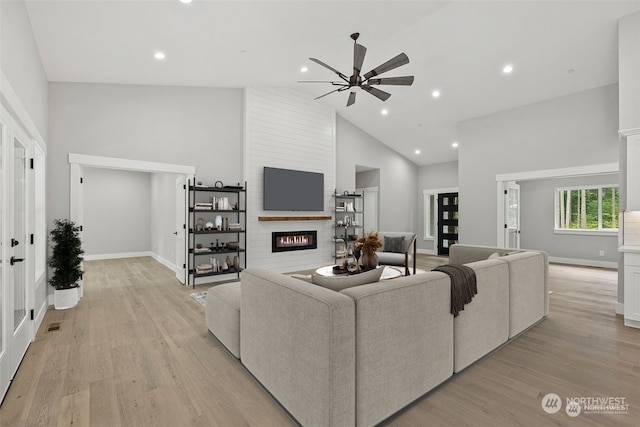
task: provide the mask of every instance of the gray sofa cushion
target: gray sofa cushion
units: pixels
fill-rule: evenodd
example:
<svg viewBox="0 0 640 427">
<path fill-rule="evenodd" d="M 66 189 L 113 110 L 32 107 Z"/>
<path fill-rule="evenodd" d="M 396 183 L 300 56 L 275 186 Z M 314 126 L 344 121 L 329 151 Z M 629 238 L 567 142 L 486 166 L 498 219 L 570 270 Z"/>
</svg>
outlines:
<svg viewBox="0 0 640 427">
<path fill-rule="evenodd" d="M 206 298 L 205 315 L 205 321 L 208 328 L 218 339 L 236 358 L 240 358 L 240 316 L 241 294 L 241 284 L 236 282 L 218 285 L 213 287 L 208 290 Z"/>
<path fill-rule="evenodd" d="M 501 259 L 479 261 L 465 265 L 475 270 L 478 292 L 470 303 L 466 305 L 459 315 L 454 320 L 454 372 L 459 372 L 507 341 L 509 334 L 509 271 L 508 264 Z"/>
<path fill-rule="evenodd" d="M 354 426 L 355 421 L 355 304 L 353 299 L 345 295 L 274 272 L 257 268 L 250 268 L 241 273 L 242 283 L 240 335 L 242 362 L 261 384 L 304 426 Z"/>
<path fill-rule="evenodd" d="M 335 291 L 341 291 L 351 287 L 379 281 L 385 267 L 378 267 L 378 268 L 352 275 L 334 276 L 325 276 L 314 273 L 311 278 L 312 283 Z"/>
<path fill-rule="evenodd" d="M 356 399 L 357 427 L 376 425 L 450 377 L 453 371 L 453 316 L 449 313 L 450 301 L 450 280 L 444 273 L 428 272 L 423 274 L 402 277 L 386 282 L 375 283 L 348 289 L 341 292 L 355 300 L 357 321 L 356 328 Z"/>
<path fill-rule="evenodd" d="M 388 236 L 390 237 L 385 237 L 384 241 L 384 245 L 383 252 L 401 253 L 405 252 L 404 251 L 404 242 L 405 238 L 401 236 L 397 237 L 392 237 Z"/>
<path fill-rule="evenodd" d="M 384 265 L 394 265 L 405 266 L 405 254 L 401 253 L 386 252 L 382 252 L 378 251 L 377 253 L 379 264 Z M 407 260 L 412 261 L 412 255 L 409 255 Z"/>
</svg>

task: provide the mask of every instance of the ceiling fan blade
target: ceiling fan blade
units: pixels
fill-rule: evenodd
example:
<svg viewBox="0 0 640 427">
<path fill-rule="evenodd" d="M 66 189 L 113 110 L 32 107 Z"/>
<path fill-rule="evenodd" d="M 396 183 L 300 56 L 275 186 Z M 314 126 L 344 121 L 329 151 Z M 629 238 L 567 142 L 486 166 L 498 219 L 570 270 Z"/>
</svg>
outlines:
<svg viewBox="0 0 640 427">
<path fill-rule="evenodd" d="M 327 81 L 307 80 L 300 80 L 302 81 L 297 81 L 297 83 L 329 83 L 336 86 L 343 86 L 344 84 L 344 82 L 338 81 L 339 82 L 333 81 Z"/>
<path fill-rule="evenodd" d="M 367 83 L 369 85 L 403 85 L 410 86 L 414 81 L 414 76 L 404 76 L 400 77 L 379 78 L 369 79 Z"/>
<path fill-rule="evenodd" d="M 375 68 L 369 72 L 364 75 L 363 78 L 365 80 L 383 73 L 392 70 L 401 66 L 409 63 L 409 59 L 405 53 L 400 53 L 400 54 L 386 62 Z"/>
<path fill-rule="evenodd" d="M 366 47 L 356 43 L 354 43 L 354 67 L 353 65 L 355 75 L 359 75 L 361 71 L 364 59 L 367 51 Z"/>
<path fill-rule="evenodd" d="M 337 88 L 339 89 L 335 89 L 330 92 L 328 92 L 323 95 L 318 96 L 317 98 L 313 98 L 314 102 L 317 99 L 323 98 L 328 95 L 330 95 L 334 92 L 337 92 L 343 88 Z"/>
<path fill-rule="evenodd" d="M 321 61 L 315 58 L 308 58 L 312 61 L 332 71 L 338 75 L 341 78 L 346 81 L 348 81 L 348 78 L 343 74 L 337 70 Z"/>
<path fill-rule="evenodd" d="M 347 107 L 355 103 L 356 97 L 356 92 L 351 92 L 348 99 L 347 103 Z"/>
<path fill-rule="evenodd" d="M 362 89 L 375 96 L 381 100 L 386 101 L 391 95 L 390 93 L 386 92 L 368 85 L 361 85 Z"/>
</svg>

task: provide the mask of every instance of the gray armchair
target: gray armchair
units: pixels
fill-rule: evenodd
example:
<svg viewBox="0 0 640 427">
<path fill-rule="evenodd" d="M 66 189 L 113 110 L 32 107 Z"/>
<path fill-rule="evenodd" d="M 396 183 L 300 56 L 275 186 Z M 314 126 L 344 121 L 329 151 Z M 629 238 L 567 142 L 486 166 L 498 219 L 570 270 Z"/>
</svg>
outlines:
<svg viewBox="0 0 640 427">
<path fill-rule="evenodd" d="M 413 275 L 416 271 L 416 234 L 409 232 L 393 232 L 379 231 L 378 235 L 383 246 L 376 252 L 378 257 L 379 263 L 381 265 L 403 266 L 405 269 L 405 275 L 410 275 L 409 264 L 413 263 Z"/>
</svg>

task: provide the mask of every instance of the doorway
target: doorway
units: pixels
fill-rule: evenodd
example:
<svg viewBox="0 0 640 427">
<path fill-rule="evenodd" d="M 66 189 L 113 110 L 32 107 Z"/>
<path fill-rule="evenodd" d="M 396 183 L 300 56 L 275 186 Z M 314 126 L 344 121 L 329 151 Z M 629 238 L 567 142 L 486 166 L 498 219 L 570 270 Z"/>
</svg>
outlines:
<svg viewBox="0 0 640 427">
<path fill-rule="evenodd" d="M 182 182 L 186 182 L 195 176 L 195 166 L 189 166 L 158 163 L 142 161 L 75 154 L 69 153 L 69 162 L 71 167 L 70 186 L 70 200 L 71 204 L 70 215 L 72 220 L 78 224 L 82 224 L 84 217 L 84 202 L 83 181 L 82 177 L 84 168 L 96 168 L 165 174 L 177 174 Z M 181 252 L 186 250 L 186 246 L 180 243 L 186 241 L 186 211 L 185 196 L 178 196 L 178 188 L 170 189 L 172 199 L 175 190 L 175 205 L 171 208 L 178 214 L 182 213 L 175 221 L 175 231 L 173 223 L 171 233 L 174 239 L 173 246 L 177 249 L 174 258 L 165 263 L 161 256 L 155 259 L 176 271 L 176 277 L 182 284 L 186 283 L 183 264 L 187 254 Z M 178 186 L 178 181 L 172 181 L 171 187 Z M 183 195 L 186 191 L 183 186 Z M 81 284 L 81 295 L 83 293 Z"/>
<path fill-rule="evenodd" d="M 379 217 L 379 199 L 380 169 L 358 165 L 356 165 L 356 192 L 363 194 L 362 200 L 357 200 L 357 209 L 362 209 L 363 213 L 363 231 L 378 231 Z"/>
</svg>

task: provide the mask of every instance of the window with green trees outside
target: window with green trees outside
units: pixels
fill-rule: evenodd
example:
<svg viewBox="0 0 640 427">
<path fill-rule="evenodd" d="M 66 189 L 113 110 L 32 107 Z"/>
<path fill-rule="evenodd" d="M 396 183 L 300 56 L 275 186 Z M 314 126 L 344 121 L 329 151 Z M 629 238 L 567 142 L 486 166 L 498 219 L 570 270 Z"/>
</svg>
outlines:
<svg viewBox="0 0 640 427">
<path fill-rule="evenodd" d="M 560 230 L 612 231 L 617 231 L 619 222 L 619 186 L 596 186 L 592 187 L 556 188 L 556 196 L 555 229 Z"/>
</svg>

